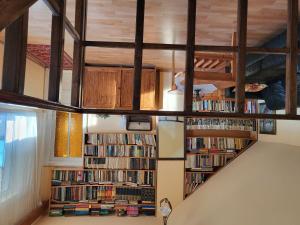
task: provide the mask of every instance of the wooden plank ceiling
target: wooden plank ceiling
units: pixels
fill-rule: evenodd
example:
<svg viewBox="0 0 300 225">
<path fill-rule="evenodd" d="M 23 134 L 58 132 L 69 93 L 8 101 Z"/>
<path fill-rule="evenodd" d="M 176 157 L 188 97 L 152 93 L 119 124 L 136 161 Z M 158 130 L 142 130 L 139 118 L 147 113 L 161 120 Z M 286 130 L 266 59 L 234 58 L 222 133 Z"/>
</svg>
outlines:
<svg viewBox="0 0 300 225">
<path fill-rule="evenodd" d="M 87 40 L 116 41 L 134 41 L 135 31 L 136 0 L 89 0 L 87 26 Z M 186 40 L 187 8 L 187 0 L 147 0 L 145 7 L 145 19 L 144 42 L 148 42 L 185 44 Z M 237 0 L 197 0 L 196 40 L 196 44 L 215 45 L 231 45 L 232 32 L 236 32 L 236 18 Z M 257 46 L 280 32 L 286 28 L 287 6 L 287 0 L 249 0 L 248 35 L 248 46 Z M 42 0 L 40 0 L 30 9 L 29 30 L 28 42 L 31 44 L 50 44 L 51 13 Z M 111 64 L 133 64 L 134 50 L 126 49 L 104 49 L 88 47 L 86 56 L 87 62 Z M 151 50 L 144 50 L 143 64 L 153 64 L 164 69 L 172 69 L 172 51 L 162 50 L 157 51 Z M 185 68 L 185 53 L 177 51 L 175 54 L 175 67 L 180 70 Z M 75 18 L 75 0 L 67 0 L 67 14 L 71 22 L 74 24 Z M 73 55 L 73 42 L 71 37 L 67 34 L 65 50 L 69 55 Z"/>
</svg>

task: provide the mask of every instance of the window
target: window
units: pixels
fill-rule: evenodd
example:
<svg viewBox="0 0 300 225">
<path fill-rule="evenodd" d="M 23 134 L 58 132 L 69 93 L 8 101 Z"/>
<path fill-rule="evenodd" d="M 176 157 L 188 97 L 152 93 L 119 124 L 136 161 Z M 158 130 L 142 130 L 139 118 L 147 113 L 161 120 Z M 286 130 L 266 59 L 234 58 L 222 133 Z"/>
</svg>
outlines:
<svg viewBox="0 0 300 225">
<path fill-rule="evenodd" d="M 0 117 L 0 192 L 2 189 L 2 180 L 3 172 L 5 157 L 4 145 L 5 143 L 5 123 L 4 116 L 1 112 Z"/>
<path fill-rule="evenodd" d="M 0 188 L 1 224 L 15 224 L 22 218 L 35 208 L 37 207 L 40 201 L 39 188 L 41 167 L 42 163 L 43 149 L 38 147 L 41 140 L 38 141 L 37 133 L 38 125 L 37 113 L 19 109 L 13 110 L 1 108 L 0 115 Z M 21 202 L 22 207 L 19 206 Z"/>
<path fill-rule="evenodd" d="M 71 157 L 82 157 L 82 116 L 81 114 L 61 112 L 56 112 L 56 123 L 55 142 L 55 146 L 54 157 L 62 157 L 66 158 Z"/>
</svg>

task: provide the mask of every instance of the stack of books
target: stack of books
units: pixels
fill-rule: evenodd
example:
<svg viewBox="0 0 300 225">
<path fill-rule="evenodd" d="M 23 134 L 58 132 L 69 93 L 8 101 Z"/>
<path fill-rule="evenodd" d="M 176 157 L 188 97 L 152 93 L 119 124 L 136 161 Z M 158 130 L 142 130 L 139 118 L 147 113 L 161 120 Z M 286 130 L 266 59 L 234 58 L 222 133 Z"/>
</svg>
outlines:
<svg viewBox="0 0 300 225">
<path fill-rule="evenodd" d="M 77 216 L 84 215 L 89 215 L 89 209 L 90 211 L 89 204 L 81 203 L 83 204 L 77 204 L 76 206 L 75 213 Z"/>
<path fill-rule="evenodd" d="M 65 206 L 64 204 L 63 210 L 63 214 L 66 216 L 75 216 L 76 214 L 76 210 L 77 206 L 73 204 L 66 204 Z"/>
<path fill-rule="evenodd" d="M 98 204 L 94 203 L 95 204 L 91 204 L 90 211 L 90 215 L 93 216 L 99 216 L 100 215 L 101 205 L 102 204 Z"/>
<path fill-rule="evenodd" d="M 64 205 L 58 204 L 51 204 L 50 207 L 49 212 L 49 216 L 54 216 L 52 217 L 58 216 L 62 216 L 63 214 Z"/>
</svg>

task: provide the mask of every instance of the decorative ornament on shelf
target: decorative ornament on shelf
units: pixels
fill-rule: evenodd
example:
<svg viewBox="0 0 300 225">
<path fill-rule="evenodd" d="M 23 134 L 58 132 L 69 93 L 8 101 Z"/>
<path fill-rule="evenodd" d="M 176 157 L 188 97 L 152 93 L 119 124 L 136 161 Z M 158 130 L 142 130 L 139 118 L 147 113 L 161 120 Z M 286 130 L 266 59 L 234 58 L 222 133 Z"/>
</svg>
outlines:
<svg viewBox="0 0 300 225">
<path fill-rule="evenodd" d="M 160 201 L 160 212 L 163 217 L 164 225 L 167 225 L 167 222 L 170 215 L 172 211 L 172 206 L 170 202 L 167 198 L 165 198 Z"/>
</svg>

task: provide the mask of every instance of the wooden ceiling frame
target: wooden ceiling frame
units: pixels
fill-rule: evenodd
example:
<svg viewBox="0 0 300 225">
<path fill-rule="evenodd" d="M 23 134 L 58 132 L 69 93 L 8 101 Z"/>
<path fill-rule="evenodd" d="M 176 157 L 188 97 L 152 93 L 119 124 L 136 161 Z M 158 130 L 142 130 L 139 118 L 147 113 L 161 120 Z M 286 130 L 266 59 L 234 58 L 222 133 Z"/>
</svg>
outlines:
<svg viewBox="0 0 300 225">
<path fill-rule="evenodd" d="M 188 0 L 187 44 L 181 44 L 143 43 L 144 13 L 144 8 L 145 0 L 137 0 L 136 29 L 136 35 L 135 42 L 118 42 L 86 41 L 84 35 L 87 27 L 82 25 L 86 19 L 86 13 L 79 14 L 79 9 L 76 16 L 81 18 L 75 27 L 71 24 L 65 13 L 65 9 L 59 0 L 44 0 L 48 5 L 52 11 L 53 15 L 57 21 L 52 24 L 53 41 L 51 50 L 53 57 L 50 70 L 53 70 L 52 82 L 49 82 L 49 89 L 52 94 L 48 101 L 22 95 L 22 87 L 18 90 L 0 91 L 0 101 L 5 102 L 54 110 L 69 111 L 81 113 L 91 113 L 155 115 L 166 115 L 189 116 L 212 117 L 254 118 L 295 119 L 300 120 L 300 115 L 296 115 L 297 103 L 296 68 L 297 63 L 295 56 L 300 52 L 297 45 L 298 37 L 296 29 L 298 18 L 298 0 L 288 0 L 287 43 L 287 48 L 272 48 L 246 47 L 247 33 L 247 22 L 248 0 L 238 0 L 237 22 L 237 46 L 223 46 L 195 45 L 195 30 L 196 0 Z M 110 48 L 126 48 L 135 49 L 135 59 L 134 66 L 135 70 L 134 85 L 133 110 L 82 109 L 79 99 L 78 88 L 81 84 L 85 64 L 84 60 L 84 48 L 88 46 Z M 187 75 L 185 93 L 185 102 L 184 111 L 158 111 L 140 110 L 140 86 L 142 62 L 142 55 L 143 49 L 170 50 L 186 51 L 186 69 Z M 227 52 L 236 55 L 237 64 L 236 79 L 236 112 L 232 113 L 192 112 L 192 89 L 194 74 L 194 57 L 195 51 L 208 52 Z M 277 54 L 285 54 L 287 58 L 286 67 L 286 115 L 244 114 L 245 93 L 244 89 L 245 83 L 245 65 L 246 61 L 245 56 L 250 53 Z M 58 102 L 59 96 L 59 89 L 61 74 L 61 66 L 63 46 L 63 27 L 65 27 L 77 44 L 77 56 L 73 58 L 73 61 L 78 67 L 73 74 L 72 89 L 74 93 L 72 102 L 72 106 L 63 105 Z M 3 28 L 25 12 L 35 1 L 24 1 L 14 0 L 8 1 L 0 0 L 0 6 L 5 6 L 14 15 L 9 18 L 4 18 L 0 15 L 0 28 Z M 9 60 L 7 65 L 14 66 L 12 60 Z M 1 82 L 6 82 L 9 76 L 4 75 L 5 79 Z M 22 73 L 19 73 L 17 79 L 22 79 Z M 88 4 L 81 2 L 87 0 L 77 0 L 79 3 Z M 24 49 L 20 48 L 20 53 L 23 54 Z M 85 8 L 81 5 L 81 10 L 86 10 L 86 5 Z M 20 34 L 15 30 L 16 35 Z"/>
</svg>

